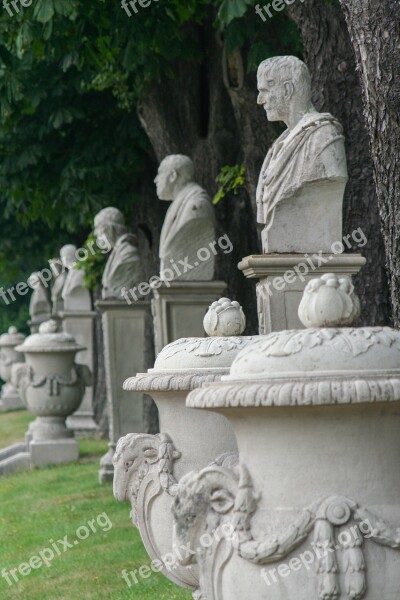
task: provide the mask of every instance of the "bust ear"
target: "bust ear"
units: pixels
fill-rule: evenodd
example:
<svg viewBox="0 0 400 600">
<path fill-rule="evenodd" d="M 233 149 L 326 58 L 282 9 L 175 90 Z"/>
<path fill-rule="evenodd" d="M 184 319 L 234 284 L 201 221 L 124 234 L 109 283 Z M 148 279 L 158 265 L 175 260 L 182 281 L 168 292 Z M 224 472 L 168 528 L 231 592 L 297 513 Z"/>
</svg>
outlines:
<svg viewBox="0 0 400 600">
<path fill-rule="evenodd" d="M 178 176 L 176 169 L 172 169 L 174 170 L 171 170 L 169 177 L 170 182 L 173 183 L 177 180 Z"/>
<path fill-rule="evenodd" d="M 290 100 L 293 95 L 295 91 L 295 89 L 292 81 L 285 81 L 283 85 L 284 86 L 285 94 L 285 99 Z"/>
</svg>

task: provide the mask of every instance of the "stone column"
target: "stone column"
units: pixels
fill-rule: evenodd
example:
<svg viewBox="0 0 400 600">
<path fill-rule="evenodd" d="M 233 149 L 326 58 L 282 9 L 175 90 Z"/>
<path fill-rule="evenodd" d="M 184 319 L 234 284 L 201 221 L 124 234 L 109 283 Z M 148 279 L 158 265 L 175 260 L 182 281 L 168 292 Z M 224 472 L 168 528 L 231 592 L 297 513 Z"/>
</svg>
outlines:
<svg viewBox="0 0 400 600">
<path fill-rule="evenodd" d="M 150 308 L 150 302 L 141 301 L 129 306 L 125 301 L 110 300 L 104 300 L 96 302 L 96 307 L 102 314 L 102 321 L 104 337 L 106 379 L 109 416 L 109 452 L 101 459 L 99 477 L 100 482 L 112 481 L 114 469 L 112 461 L 118 439 L 125 434 L 133 432 L 139 433 L 143 431 L 143 392 L 130 393 L 123 389 L 124 381 L 134 373 L 141 373 L 144 369 L 145 321 Z"/>
<path fill-rule="evenodd" d="M 85 347 L 85 350 L 79 351 L 76 357 L 76 363 L 87 366 L 92 373 L 93 370 L 94 320 L 96 316 L 96 312 L 91 310 L 73 311 L 64 310 L 60 314 L 62 321 L 63 330 L 71 335 L 76 339 L 78 343 Z M 93 405 L 93 385 L 85 387 L 85 393 L 81 404 L 77 410 L 67 420 L 67 426 L 77 433 L 91 433 L 98 430 L 98 428 L 94 420 Z"/>
</svg>

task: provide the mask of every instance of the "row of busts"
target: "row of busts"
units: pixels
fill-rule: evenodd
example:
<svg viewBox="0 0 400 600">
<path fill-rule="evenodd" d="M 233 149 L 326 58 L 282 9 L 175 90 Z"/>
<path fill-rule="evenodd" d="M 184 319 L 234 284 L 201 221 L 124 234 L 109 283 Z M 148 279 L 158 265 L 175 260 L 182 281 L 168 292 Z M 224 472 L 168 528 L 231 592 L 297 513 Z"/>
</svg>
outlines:
<svg viewBox="0 0 400 600">
<path fill-rule="evenodd" d="M 198 260 L 198 250 L 210 248 L 215 239 L 215 219 L 213 207 L 207 192 L 194 181 L 194 165 L 189 157 L 181 155 L 170 155 L 161 162 L 155 182 L 158 196 L 161 200 L 173 201 L 166 214 L 160 237 L 160 279 L 171 280 L 167 271 L 171 271 L 174 264 L 173 279 L 179 280 L 209 281 L 213 279 L 215 258 L 212 252 L 206 261 Z M 136 236 L 128 231 L 124 216 L 120 210 L 114 207 L 107 207 L 99 212 L 94 218 L 94 235 L 98 246 L 103 253 L 110 252 L 102 277 L 102 298 L 123 300 L 123 293 L 133 288 L 144 281 L 144 272 L 138 249 L 138 241 Z M 79 263 L 79 251 L 72 243 L 61 247 L 60 258 L 49 261 L 53 275 L 53 282 L 50 292 L 40 273 L 33 273 L 28 280 L 33 292 L 30 303 L 31 323 L 35 332 L 40 323 L 65 311 L 90 310 L 92 306 L 90 294 L 84 287 L 84 271 Z M 176 271 L 180 264 L 196 265 L 195 269 Z"/>
</svg>

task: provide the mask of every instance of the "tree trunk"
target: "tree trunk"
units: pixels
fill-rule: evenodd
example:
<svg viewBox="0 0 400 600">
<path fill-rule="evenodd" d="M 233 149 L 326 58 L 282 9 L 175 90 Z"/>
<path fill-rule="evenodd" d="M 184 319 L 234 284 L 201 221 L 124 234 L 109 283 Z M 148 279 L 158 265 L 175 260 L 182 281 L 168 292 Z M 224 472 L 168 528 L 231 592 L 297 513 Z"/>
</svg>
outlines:
<svg viewBox="0 0 400 600">
<path fill-rule="evenodd" d="M 330 112 L 341 122 L 345 130 L 349 175 L 349 180 L 346 190 L 344 204 L 344 234 L 351 234 L 360 227 L 369 241 L 361 250 L 354 247 L 352 251 L 360 251 L 367 258 L 367 263 L 355 280 L 356 287 L 362 304 L 361 324 L 369 325 L 388 324 L 390 320 L 390 311 L 389 290 L 385 265 L 385 254 L 378 209 L 378 205 L 373 178 L 373 167 L 368 148 L 368 138 L 362 113 L 362 97 L 353 54 L 345 21 L 339 5 L 319 0 L 307 0 L 307 3 L 295 3 L 289 8 L 289 13 L 301 31 L 304 48 L 305 60 L 309 67 L 312 75 L 313 99 L 318 110 Z M 365 0 L 348 4 L 364 4 Z M 399 40 L 398 34 L 393 43 Z M 360 22 L 357 16 L 354 21 Z"/>
<path fill-rule="evenodd" d="M 400 148 L 400 0 L 341 0 L 354 52 L 363 94 L 364 110 L 368 131 L 383 234 L 386 251 L 394 326 L 400 326 Z"/>
</svg>

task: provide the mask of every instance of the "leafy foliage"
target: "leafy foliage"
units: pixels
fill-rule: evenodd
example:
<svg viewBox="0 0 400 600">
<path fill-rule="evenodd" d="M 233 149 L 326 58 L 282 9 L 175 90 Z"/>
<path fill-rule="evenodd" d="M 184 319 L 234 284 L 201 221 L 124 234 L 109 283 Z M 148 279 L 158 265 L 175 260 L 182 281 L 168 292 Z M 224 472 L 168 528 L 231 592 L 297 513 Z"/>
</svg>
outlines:
<svg viewBox="0 0 400 600">
<path fill-rule="evenodd" d="M 76 265 L 76 269 L 84 269 L 84 282 L 86 287 L 91 290 L 96 290 L 101 283 L 102 275 L 107 258 L 107 256 L 104 251 L 97 246 L 95 237 L 93 233 L 90 233 L 89 237 L 83 245 L 83 248 L 88 250 L 86 258 L 79 261 Z"/>
<path fill-rule="evenodd" d="M 213 204 L 218 204 L 229 192 L 233 192 L 237 196 L 239 189 L 245 185 L 246 169 L 244 165 L 236 165 L 232 167 L 228 166 L 223 166 L 215 181 L 221 186 L 213 199 Z"/>
</svg>

